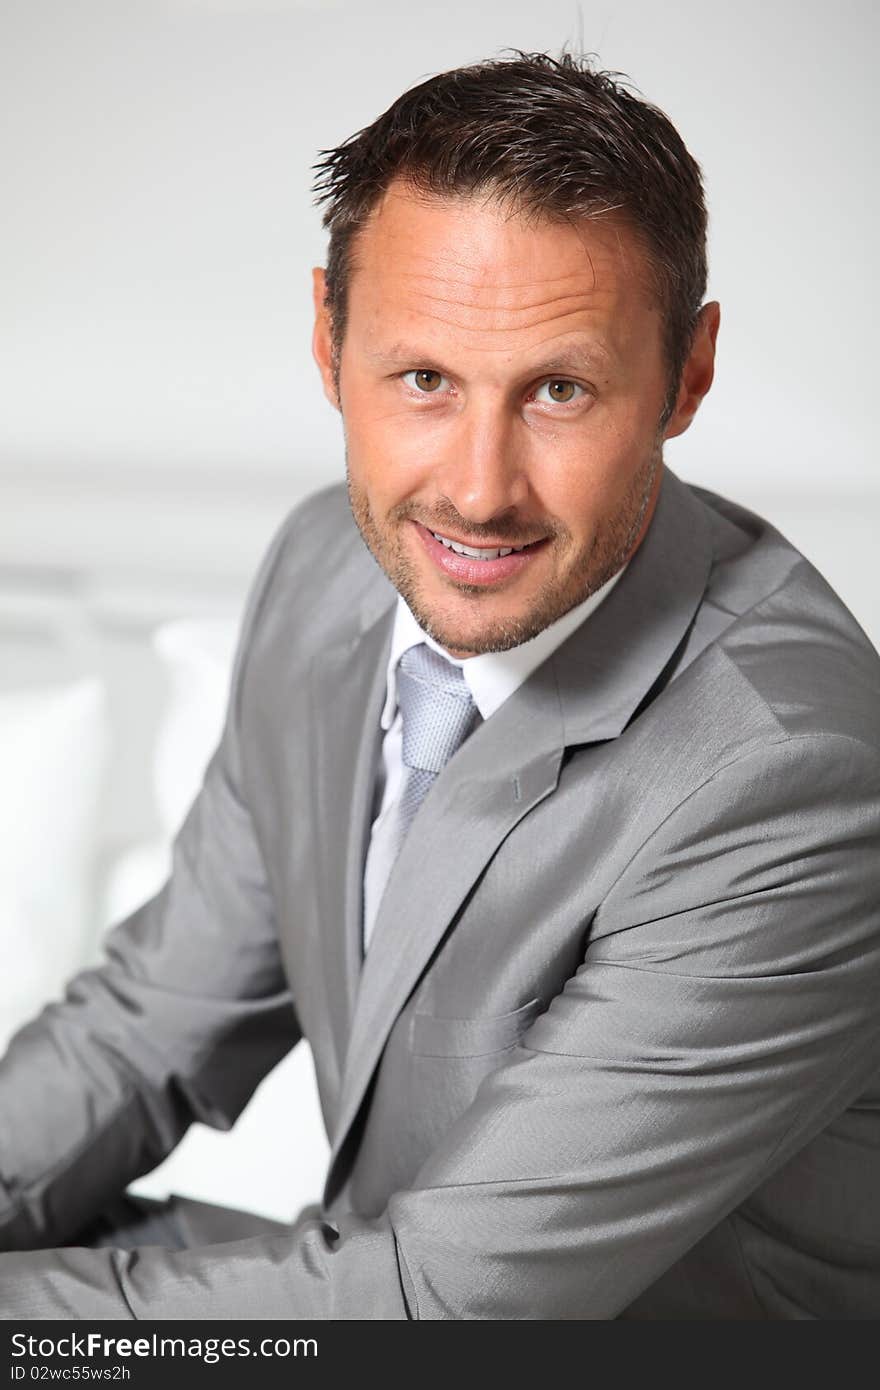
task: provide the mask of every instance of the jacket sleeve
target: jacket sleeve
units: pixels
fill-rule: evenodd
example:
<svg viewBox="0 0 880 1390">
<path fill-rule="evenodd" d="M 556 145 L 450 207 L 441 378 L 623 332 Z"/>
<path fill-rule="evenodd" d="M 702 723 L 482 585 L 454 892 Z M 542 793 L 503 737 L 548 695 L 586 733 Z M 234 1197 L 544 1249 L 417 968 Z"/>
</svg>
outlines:
<svg viewBox="0 0 880 1390">
<path fill-rule="evenodd" d="M 680 803 L 637 852 L 602 904 L 581 966 L 517 1045 L 507 1053 L 407 1189 L 397 1192 L 377 1219 L 309 1220 L 293 1233 L 199 1250 L 57 1251 L 0 1261 L 0 1300 L 22 1317 L 236 1318 L 613 1319 L 860 1093 L 877 1064 L 880 955 L 877 879 L 880 844 L 880 765 L 875 751 L 839 735 L 782 739 L 719 770 Z"/>
<path fill-rule="evenodd" d="M 228 1130 L 261 1079 L 300 1037 L 280 958 L 272 903 L 254 830 L 240 791 L 239 698 L 250 644 L 295 511 L 277 532 L 251 588 L 238 641 L 224 729 L 197 796 L 175 841 L 169 879 L 157 895 L 106 935 L 106 962 L 73 977 L 62 1001 L 52 1003 L 14 1036 L 0 1065 L 0 1248 L 9 1250 L 51 1245 L 71 1238 L 135 1177 L 150 1170 L 172 1150 L 193 1120 Z"/>
</svg>

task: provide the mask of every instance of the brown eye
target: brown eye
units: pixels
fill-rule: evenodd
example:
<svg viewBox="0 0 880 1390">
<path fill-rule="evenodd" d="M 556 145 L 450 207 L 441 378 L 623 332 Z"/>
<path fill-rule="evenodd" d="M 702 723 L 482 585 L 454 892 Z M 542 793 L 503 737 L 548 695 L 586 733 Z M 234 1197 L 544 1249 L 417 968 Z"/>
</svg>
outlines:
<svg viewBox="0 0 880 1390">
<path fill-rule="evenodd" d="M 443 378 L 439 372 L 426 369 L 421 370 L 416 370 L 413 374 L 418 389 L 428 392 L 433 392 L 437 390 Z"/>
<path fill-rule="evenodd" d="M 544 405 L 553 404 L 567 405 L 581 402 L 589 393 L 582 385 L 568 379 L 558 378 L 546 380 L 538 387 L 534 395 L 533 399 Z"/>
</svg>

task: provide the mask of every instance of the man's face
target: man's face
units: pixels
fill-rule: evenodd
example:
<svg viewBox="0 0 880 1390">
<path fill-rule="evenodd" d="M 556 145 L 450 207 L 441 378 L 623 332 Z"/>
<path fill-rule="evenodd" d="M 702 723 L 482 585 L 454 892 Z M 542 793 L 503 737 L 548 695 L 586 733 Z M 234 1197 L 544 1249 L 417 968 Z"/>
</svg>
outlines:
<svg viewBox="0 0 880 1390">
<path fill-rule="evenodd" d="M 424 198 L 397 182 L 357 236 L 340 364 L 338 401 L 345 431 L 348 486 L 353 515 L 369 549 L 425 630 L 454 656 L 504 650 L 530 639 L 600 587 L 633 552 L 647 528 L 660 486 L 663 436 L 659 424 L 668 382 L 661 344 L 662 318 L 650 295 L 646 263 L 631 230 L 596 221 L 528 223 L 491 200 Z M 322 272 L 315 271 L 315 354 L 334 405 Z M 477 557 L 459 554 L 436 537 L 480 551 Z"/>
</svg>

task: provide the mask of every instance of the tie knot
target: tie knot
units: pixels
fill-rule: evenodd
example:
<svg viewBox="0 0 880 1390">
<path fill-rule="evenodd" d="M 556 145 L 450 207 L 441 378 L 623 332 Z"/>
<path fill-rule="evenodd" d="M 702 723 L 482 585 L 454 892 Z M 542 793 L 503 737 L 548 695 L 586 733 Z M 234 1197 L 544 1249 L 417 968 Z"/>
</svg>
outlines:
<svg viewBox="0 0 880 1390">
<path fill-rule="evenodd" d="M 478 713 L 461 669 L 448 661 L 424 643 L 419 643 L 403 653 L 398 666 L 398 698 L 403 720 L 403 762 L 408 767 L 439 773 L 471 731 Z"/>
</svg>

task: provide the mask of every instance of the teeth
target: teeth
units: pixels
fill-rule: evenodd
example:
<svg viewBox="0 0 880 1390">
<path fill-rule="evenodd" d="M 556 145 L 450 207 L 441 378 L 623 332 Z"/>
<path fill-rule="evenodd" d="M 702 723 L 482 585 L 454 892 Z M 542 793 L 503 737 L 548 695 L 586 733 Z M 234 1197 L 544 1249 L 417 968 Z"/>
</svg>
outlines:
<svg viewBox="0 0 880 1390">
<path fill-rule="evenodd" d="M 480 560 L 493 560 L 508 555 L 514 551 L 523 550 L 525 546 L 490 549 L 483 549 L 466 546 L 452 541 L 438 533 L 431 532 L 433 536 L 446 547 L 464 556 Z"/>
</svg>

